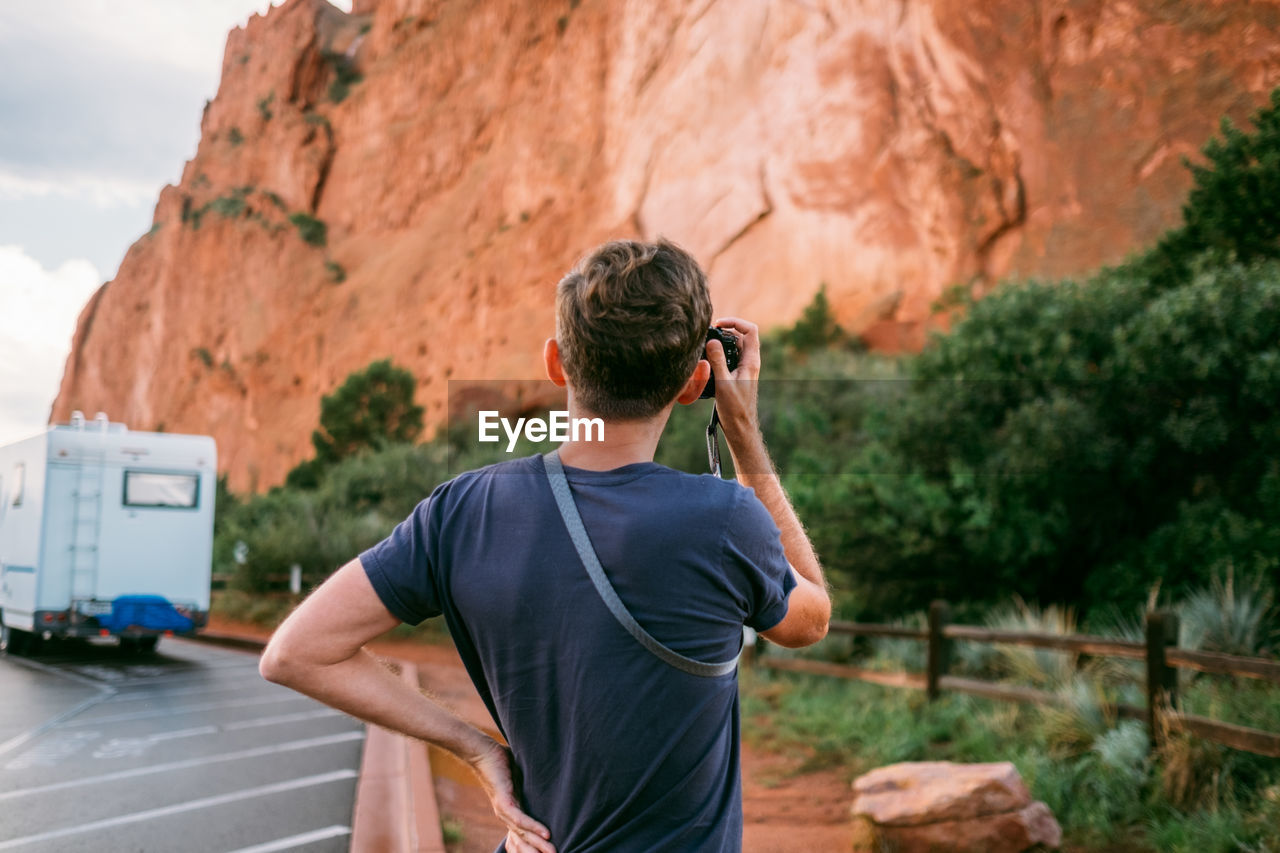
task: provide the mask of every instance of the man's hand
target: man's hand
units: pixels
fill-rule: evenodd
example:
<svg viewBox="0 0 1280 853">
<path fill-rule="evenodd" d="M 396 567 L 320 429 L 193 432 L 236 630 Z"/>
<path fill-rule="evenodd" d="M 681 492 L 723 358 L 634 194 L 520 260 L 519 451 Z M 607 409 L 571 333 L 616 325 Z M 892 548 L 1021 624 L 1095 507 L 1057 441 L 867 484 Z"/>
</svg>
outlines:
<svg viewBox="0 0 1280 853">
<path fill-rule="evenodd" d="M 496 815 L 508 829 L 506 849 L 509 853 L 555 853 L 555 848 L 549 841 L 550 834 L 548 829 L 522 811 L 516 798 L 509 750 L 495 741 L 490 740 L 489 746 L 479 754 L 469 757 L 468 762 L 479 777 Z"/>
<path fill-rule="evenodd" d="M 523 812 L 516 797 L 508 751 L 483 732 L 452 714 L 398 677 L 362 649 L 365 643 L 398 625 L 400 621 L 385 608 L 369 580 L 358 558 L 341 568 L 305 600 L 276 631 L 259 661 L 261 674 L 269 681 L 282 684 L 359 718 L 449 750 L 467 762 L 479 776 L 497 814 L 516 841 L 507 848 L 514 853 L 555 853 L 547 828 Z"/>
<path fill-rule="evenodd" d="M 787 614 L 779 624 L 761 634 L 764 638 L 788 648 L 813 644 L 827 635 L 831 611 L 831 604 L 821 566 L 809 540 L 782 487 L 760 432 L 758 410 L 758 380 L 761 364 L 761 347 L 758 327 L 746 320 L 731 317 L 715 320 L 714 326 L 732 331 L 739 338 L 740 360 L 736 370 L 729 372 L 720 341 L 711 340 L 705 345 L 715 380 L 716 408 L 729 445 L 738 482 L 753 489 L 779 528 L 784 552 L 795 576 L 796 586 L 789 595 Z"/>
<path fill-rule="evenodd" d="M 758 397 L 757 381 L 761 366 L 761 349 L 758 325 L 742 319 L 730 317 L 716 320 L 713 325 L 731 332 L 738 338 L 739 362 L 736 370 L 729 372 L 721 342 L 713 339 L 705 345 L 715 383 L 715 403 L 717 412 L 731 449 L 743 446 L 759 436 Z"/>
</svg>

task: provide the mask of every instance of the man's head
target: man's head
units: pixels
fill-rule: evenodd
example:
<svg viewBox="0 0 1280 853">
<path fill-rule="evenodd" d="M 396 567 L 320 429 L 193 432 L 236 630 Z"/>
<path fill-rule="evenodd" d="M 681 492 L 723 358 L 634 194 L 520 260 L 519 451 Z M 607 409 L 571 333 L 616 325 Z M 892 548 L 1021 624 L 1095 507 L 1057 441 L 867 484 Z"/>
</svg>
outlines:
<svg viewBox="0 0 1280 853">
<path fill-rule="evenodd" d="M 561 364 L 579 403 L 593 414 L 611 420 L 639 420 L 655 416 L 676 398 L 696 368 L 711 320 L 711 302 L 704 272 L 686 251 L 662 239 L 655 243 L 616 241 L 604 244 L 583 258 L 557 286 L 557 342 Z"/>
</svg>

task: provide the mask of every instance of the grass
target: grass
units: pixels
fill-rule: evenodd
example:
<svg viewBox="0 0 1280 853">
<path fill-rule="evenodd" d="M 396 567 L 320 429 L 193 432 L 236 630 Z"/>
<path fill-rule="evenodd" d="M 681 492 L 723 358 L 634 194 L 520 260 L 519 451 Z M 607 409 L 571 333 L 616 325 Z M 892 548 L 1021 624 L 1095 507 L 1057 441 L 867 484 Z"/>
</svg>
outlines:
<svg viewBox="0 0 1280 853">
<path fill-rule="evenodd" d="M 1061 823 L 1067 844 L 1077 850 L 1187 851 L 1280 851 L 1280 763 L 1184 736 L 1169 737 L 1158 752 L 1149 756 L 1145 727 L 1134 721 L 1120 721 L 1107 711 L 1108 699 L 1095 694 L 1101 681 L 1078 675 L 1061 689 L 1070 698 L 1064 709 L 1042 708 L 949 694 L 930 704 L 922 692 L 882 687 L 861 682 L 769 671 L 758 667 L 741 674 L 743 736 L 756 747 L 805 756 L 801 768 L 842 770 L 849 780 L 873 768 L 901 761 L 1014 762 L 1036 799 L 1045 801 Z M 1280 687 L 1197 679 L 1184 690 L 1184 704 L 1196 708 L 1226 706 L 1241 698 L 1254 708 L 1253 725 L 1280 731 Z"/>
</svg>

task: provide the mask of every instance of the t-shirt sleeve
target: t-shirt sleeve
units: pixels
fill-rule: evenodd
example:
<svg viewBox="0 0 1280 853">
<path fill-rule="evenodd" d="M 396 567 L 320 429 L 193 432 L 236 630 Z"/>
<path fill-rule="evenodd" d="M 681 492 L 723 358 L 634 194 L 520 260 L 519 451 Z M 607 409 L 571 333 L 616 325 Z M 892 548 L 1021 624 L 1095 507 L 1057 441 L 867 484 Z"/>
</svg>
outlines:
<svg viewBox="0 0 1280 853">
<path fill-rule="evenodd" d="M 405 623 L 417 624 L 442 612 L 436 561 L 439 526 L 439 511 L 444 487 L 440 487 L 428 498 L 417 505 L 411 514 L 396 526 L 388 537 L 360 554 L 360 561 L 375 591 L 388 611 Z"/>
<path fill-rule="evenodd" d="M 745 580 L 747 608 L 746 625 L 758 631 L 765 631 L 777 625 L 787 614 L 789 594 L 796 584 L 782 547 L 780 532 L 773 519 L 752 490 L 743 487 L 725 534 L 724 553 L 728 568 L 739 572 Z"/>
</svg>

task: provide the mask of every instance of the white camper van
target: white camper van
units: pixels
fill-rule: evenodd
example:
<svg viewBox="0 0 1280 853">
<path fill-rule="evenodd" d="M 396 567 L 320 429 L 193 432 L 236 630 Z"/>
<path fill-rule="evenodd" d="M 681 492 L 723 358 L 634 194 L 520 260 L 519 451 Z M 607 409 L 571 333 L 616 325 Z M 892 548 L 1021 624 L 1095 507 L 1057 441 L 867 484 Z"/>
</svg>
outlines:
<svg viewBox="0 0 1280 853">
<path fill-rule="evenodd" d="M 51 637 L 118 636 L 122 644 L 142 650 L 153 649 L 162 633 L 188 634 L 205 625 L 209 606 L 216 475 L 216 447 L 212 437 L 131 431 L 100 413 L 90 424 L 76 411 L 70 424 L 53 426 L 33 437 L 0 447 L 0 644 L 12 651 L 29 650 Z"/>
</svg>

